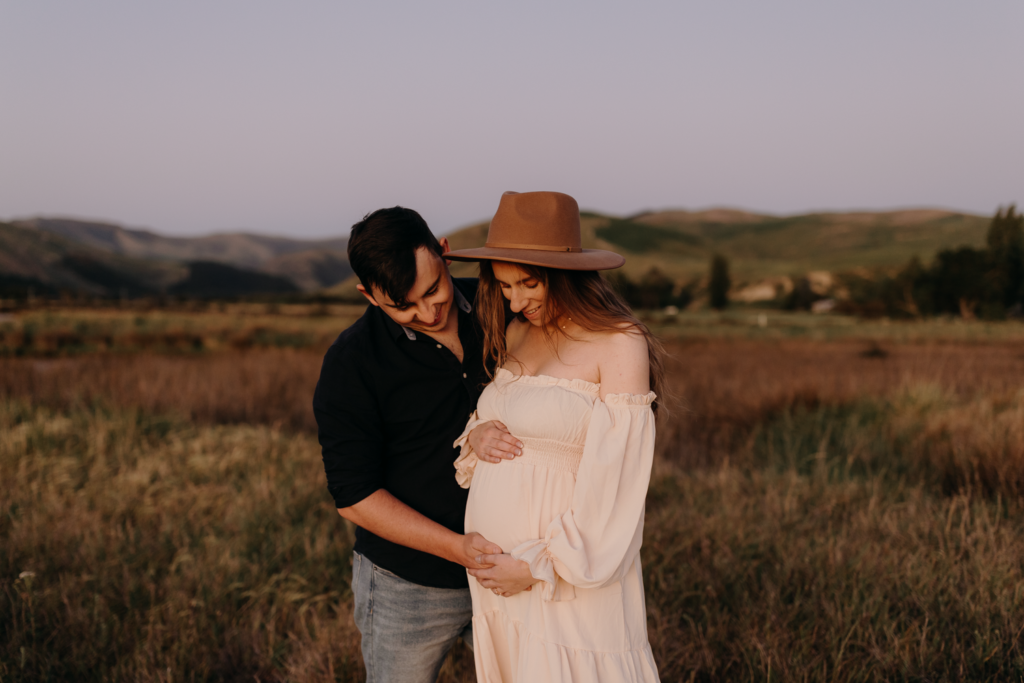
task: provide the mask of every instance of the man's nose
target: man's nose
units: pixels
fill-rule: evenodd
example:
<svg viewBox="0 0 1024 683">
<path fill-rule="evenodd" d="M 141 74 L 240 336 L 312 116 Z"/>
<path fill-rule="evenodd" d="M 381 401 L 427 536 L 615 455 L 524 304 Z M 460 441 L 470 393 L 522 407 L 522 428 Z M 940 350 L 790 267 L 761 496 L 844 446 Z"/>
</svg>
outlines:
<svg viewBox="0 0 1024 683">
<path fill-rule="evenodd" d="M 433 306 L 425 300 L 420 300 L 417 305 L 417 313 L 421 320 L 428 323 L 434 320 Z"/>
</svg>

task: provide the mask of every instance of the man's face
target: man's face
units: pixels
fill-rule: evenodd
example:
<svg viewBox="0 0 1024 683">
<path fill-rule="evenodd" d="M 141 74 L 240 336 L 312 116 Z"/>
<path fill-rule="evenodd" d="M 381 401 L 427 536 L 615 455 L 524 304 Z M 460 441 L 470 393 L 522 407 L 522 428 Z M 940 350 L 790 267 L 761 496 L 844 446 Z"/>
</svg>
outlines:
<svg viewBox="0 0 1024 683">
<path fill-rule="evenodd" d="M 427 333 L 443 331 L 447 327 L 454 296 L 454 290 L 445 260 L 424 246 L 416 251 L 416 280 L 407 295 L 405 304 L 400 306 L 378 288 L 374 286 L 369 293 L 361 284 L 357 287 L 371 303 L 378 307 L 398 324 L 413 330 Z M 450 251 L 446 237 L 440 240 L 444 252 Z"/>
</svg>

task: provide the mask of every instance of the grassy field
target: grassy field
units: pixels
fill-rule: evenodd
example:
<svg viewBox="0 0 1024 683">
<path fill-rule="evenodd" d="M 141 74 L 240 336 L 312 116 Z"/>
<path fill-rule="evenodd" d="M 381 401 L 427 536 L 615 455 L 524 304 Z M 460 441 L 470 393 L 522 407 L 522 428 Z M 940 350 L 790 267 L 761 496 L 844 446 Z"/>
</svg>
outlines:
<svg viewBox="0 0 1024 683">
<path fill-rule="evenodd" d="M 188 353 L 256 348 L 326 348 L 342 329 L 353 322 L 362 314 L 365 306 L 333 304 L 215 303 L 191 302 L 170 308 L 67 308 L 53 305 L 12 314 L 0 314 L 0 357 L 35 356 L 52 357 L 101 353 L 132 353 L 142 351 L 169 353 Z"/>
<path fill-rule="evenodd" d="M 651 641 L 664 681 L 1003 681 L 1024 679 L 1024 347 L 1018 327 L 880 325 L 865 328 L 808 316 L 768 327 L 712 317 L 653 322 L 671 339 L 670 415 L 659 426 L 658 454 L 649 498 L 643 555 Z M 337 516 L 326 492 L 309 404 L 324 346 L 351 317 L 252 309 L 144 319 L 146 329 L 243 330 L 254 326 L 310 333 L 303 343 L 167 349 L 147 346 L 67 351 L 23 348 L 0 358 L 0 643 L 0 681 L 354 681 L 363 678 L 348 586 L 351 531 Z M 133 329 L 135 314 L 68 312 L 46 324 L 71 327 L 91 314 L 101 329 Z M 471 655 L 460 645 L 445 665 L 442 681 L 472 680 Z"/>
<path fill-rule="evenodd" d="M 0 357 L 60 357 L 155 352 L 165 354 L 184 354 L 276 348 L 325 350 L 342 329 L 356 320 L 366 307 L 362 305 L 336 304 L 213 303 L 193 302 L 169 308 L 140 309 L 124 308 L 70 308 L 54 306 L 0 315 Z M 735 339 L 768 340 L 807 339 L 818 341 L 846 340 L 913 343 L 1024 341 L 1024 321 L 967 322 L 958 317 L 941 317 L 896 323 L 887 319 L 865 320 L 850 316 L 813 314 L 749 307 L 734 307 L 722 313 L 709 310 L 668 314 L 658 311 L 642 313 L 644 320 L 664 339 Z"/>
</svg>

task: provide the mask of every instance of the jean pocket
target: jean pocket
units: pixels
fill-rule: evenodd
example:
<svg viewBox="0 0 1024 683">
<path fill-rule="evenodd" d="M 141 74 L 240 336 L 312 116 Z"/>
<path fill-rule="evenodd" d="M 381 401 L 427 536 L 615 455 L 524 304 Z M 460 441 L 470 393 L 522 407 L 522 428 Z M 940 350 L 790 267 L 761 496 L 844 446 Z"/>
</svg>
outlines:
<svg viewBox="0 0 1024 683">
<path fill-rule="evenodd" d="M 376 573 L 382 574 L 388 577 L 396 579 L 402 581 L 406 581 L 392 572 L 381 567 L 373 563 L 373 571 Z"/>
</svg>

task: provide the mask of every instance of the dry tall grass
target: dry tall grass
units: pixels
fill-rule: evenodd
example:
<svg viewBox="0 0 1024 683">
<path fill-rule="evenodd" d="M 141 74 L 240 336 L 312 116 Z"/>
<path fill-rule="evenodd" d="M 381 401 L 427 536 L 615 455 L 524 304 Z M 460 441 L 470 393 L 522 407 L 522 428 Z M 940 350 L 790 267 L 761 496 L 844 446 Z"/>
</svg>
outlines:
<svg viewBox="0 0 1024 683">
<path fill-rule="evenodd" d="M 858 342 L 698 340 L 673 345 L 671 418 L 661 426 L 656 472 L 649 500 L 644 556 L 652 644 L 665 680 L 1018 680 L 1024 673 L 1024 575 L 1023 453 L 1024 354 L 1014 345 L 891 345 L 882 349 Z M 278 349 L 217 354 L 0 360 L 0 655 L 0 680 L 359 680 L 361 672 L 347 586 L 351 537 L 333 510 L 325 489 L 308 401 L 319 369 L 320 352 Z M 463 648 L 447 663 L 443 681 L 471 680 L 469 656 Z"/>
<path fill-rule="evenodd" d="M 3 545 L 0 596 L 0 673 L 4 680 L 266 680 L 283 675 L 296 680 L 358 680 L 359 673 L 358 636 L 351 621 L 346 580 L 350 540 L 325 496 L 314 438 L 287 435 L 265 426 L 196 427 L 139 412 L 74 411 L 56 414 L 14 402 L 0 402 L 0 477 L 5 481 L 0 528 Z"/>
<path fill-rule="evenodd" d="M 687 468 L 713 465 L 737 456 L 737 451 L 758 424 L 793 409 L 846 404 L 864 397 L 882 397 L 903 387 L 928 384 L 964 397 L 977 396 L 1005 397 L 1020 388 L 1024 374 L 1024 344 L 886 344 L 859 341 L 819 342 L 803 339 L 775 341 L 723 340 L 699 339 L 691 342 L 670 344 L 670 389 L 675 393 L 671 420 L 660 426 L 665 456 Z"/>
<path fill-rule="evenodd" d="M 792 408 L 847 403 L 861 396 L 880 396 L 906 385 L 929 383 L 961 395 L 1003 396 L 1019 387 L 1024 376 L 1024 344 L 893 344 L 881 347 L 875 342 L 846 341 L 825 343 L 806 340 L 703 340 L 669 343 L 672 419 L 662 425 L 662 445 L 666 456 L 689 467 L 715 464 L 731 454 L 759 422 Z M 324 349 L 257 349 L 192 355 L 95 355 L 65 358 L 0 358 L 0 398 L 20 398 L 39 406 L 62 407 L 98 400 L 111 405 L 177 414 L 202 424 L 233 423 L 269 424 L 295 430 L 316 431 L 310 403 Z"/>
<path fill-rule="evenodd" d="M 0 360 L 0 397 L 23 399 L 33 404 L 63 409 L 71 406 L 96 402 L 123 408 L 138 408 L 148 412 L 177 415 L 200 424 L 221 424 L 242 423 L 271 425 L 312 434 L 316 428 L 312 413 L 312 395 L 319 373 L 322 352 L 287 349 L 262 349 L 227 353 L 167 356 L 148 354 L 124 355 L 97 355 L 52 359 L 25 358 Z"/>
<path fill-rule="evenodd" d="M 651 640 L 664 681 L 1011 681 L 1024 676 L 1024 594 L 1024 522 L 1020 510 L 966 496 L 936 497 L 917 485 L 893 485 L 875 478 L 838 478 L 826 468 L 810 475 L 771 471 L 750 473 L 727 467 L 683 476 L 664 476 L 651 488 L 643 553 Z"/>
<path fill-rule="evenodd" d="M 909 454 L 919 465 L 935 469 L 941 477 L 943 491 L 978 493 L 989 496 L 1002 495 L 1020 500 L 1024 493 L 1024 380 L 1014 396 L 982 396 L 966 404 L 928 406 L 921 416 L 923 427 L 907 447 Z"/>
<path fill-rule="evenodd" d="M 185 353 L 225 349 L 326 347 L 345 328 L 362 314 L 366 306 L 314 304 L 211 304 L 193 302 L 188 306 L 153 310 L 110 308 L 59 308 L 23 311 L 15 315 L 0 314 L 0 357 L 60 357 L 83 354 L 140 352 Z"/>
</svg>

